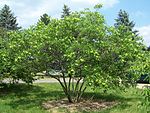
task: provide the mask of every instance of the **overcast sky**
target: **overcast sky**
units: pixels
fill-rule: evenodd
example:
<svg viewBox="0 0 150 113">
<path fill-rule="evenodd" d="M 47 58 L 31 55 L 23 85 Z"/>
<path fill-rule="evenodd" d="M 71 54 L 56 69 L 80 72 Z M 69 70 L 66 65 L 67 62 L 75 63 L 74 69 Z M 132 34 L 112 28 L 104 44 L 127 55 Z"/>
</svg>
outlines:
<svg viewBox="0 0 150 113">
<path fill-rule="evenodd" d="M 76 11 L 81 10 L 85 8 L 90 8 L 94 6 L 94 5 L 98 3 L 102 3 L 103 4 L 103 8 L 100 11 L 105 17 L 108 25 L 112 25 L 114 24 L 114 20 L 117 16 L 119 10 L 121 9 L 125 10 L 129 13 L 130 17 L 130 19 L 134 21 L 136 24 L 136 29 L 139 30 L 140 35 L 144 37 L 144 41 L 147 46 L 149 46 L 150 44 L 150 12 L 149 14 L 150 9 L 149 4 L 150 6 L 150 0 L 0 0 L 0 7 L 1 9 L 4 5 L 5 4 L 9 5 L 11 9 L 14 13 L 17 18 L 19 25 L 25 28 L 29 27 L 30 25 L 34 25 L 38 20 L 42 14 L 46 13 L 53 17 L 59 18 L 61 14 L 63 5 L 65 4 L 69 6 L 72 11 Z"/>
</svg>

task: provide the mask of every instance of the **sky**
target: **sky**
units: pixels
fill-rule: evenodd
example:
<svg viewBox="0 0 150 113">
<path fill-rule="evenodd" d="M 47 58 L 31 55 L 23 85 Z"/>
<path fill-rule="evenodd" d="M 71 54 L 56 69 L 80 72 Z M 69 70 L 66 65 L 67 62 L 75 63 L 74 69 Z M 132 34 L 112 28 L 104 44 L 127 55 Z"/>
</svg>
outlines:
<svg viewBox="0 0 150 113">
<path fill-rule="evenodd" d="M 149 14 L 150 9 L 149 4 L 150 6 L 150 0 L 0 0 L 0 10 L 5 4 L 9 5 L 12 11 L 17 18 L 17 22 L 20 24 L 18 25 L 24 27 L 22 28 L 27 28 L 32 25 L 36 24 L 36 23 L 40 17 L 42 15 L 45 13 L 49 14 L 49 16 L 56 18 L 60 18 L 60 17 L 64 3 L 70 7 L 71 11 L 77 11 L 82 10 L 85 8 L 92 8 L 95 4 L 99 3 L 103 4 L 103 8 L 99 11 L 105 16 L 106 20 L 106 22 L 108 25 L 112 25 L 116 22 L 113 20 L 117 18 L 117 15 L 120 9 L 127 11 L 131 20 L 135 22 L 135 29 L 137 29 L 138 30 L 140 35 L 143 36 L 144 40 L 144 43 L 148 46 L 150 46 L 150 12 Z"/>
</svg>

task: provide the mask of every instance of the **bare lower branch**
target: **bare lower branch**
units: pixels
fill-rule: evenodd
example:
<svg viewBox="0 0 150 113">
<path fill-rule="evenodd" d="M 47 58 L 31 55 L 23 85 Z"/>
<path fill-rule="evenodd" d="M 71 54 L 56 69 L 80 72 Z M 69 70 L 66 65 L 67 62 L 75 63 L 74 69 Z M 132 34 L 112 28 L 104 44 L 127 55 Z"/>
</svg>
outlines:
<svg viewBox="0 0 150 113">
<path fill-rule="evenodd" d="M 68 90 L 70 93 L 70 90 L 71 80 L 72 78 L 70 74 L 69 76 L 68 86 Z"/>
<path fill-rule="evenodd" d="M 82 77 L 81 77 L 77 80 L 75 88 L 75 92 L 77 92 L 79 85 L 79 84 L 82 79 Z"/>
<path fill-rule="evenodd" d="M 74 93 L 75 88 L 74 87 L 74 77 L 72 77 L 72 92 Z"/>
<path fill-rule="evenodd" d="M 87 87 L 84 87 L 84 89 L 80 91 L 80 93 L 77 100 L 78 102 L 80 100 Z"/>
</svg>

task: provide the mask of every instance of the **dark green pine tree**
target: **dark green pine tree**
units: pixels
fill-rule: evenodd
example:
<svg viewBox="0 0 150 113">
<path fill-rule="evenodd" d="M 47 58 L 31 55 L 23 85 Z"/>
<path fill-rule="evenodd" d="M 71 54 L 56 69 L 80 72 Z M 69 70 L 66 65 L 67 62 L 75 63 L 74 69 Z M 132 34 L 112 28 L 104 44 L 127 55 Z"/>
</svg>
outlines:
<svg viewBox="0 0 150 113">
<path fill-rule="evenodd" d="M 61 17 L 62 18 L 63 18 L 70 15 L 71 12 L 69 7 L 68 6 L 64 4 L 63 11 Z"/>
<path fill-rule="evenodd" d="M 1 27 L 7 30 L 17 30 L 21 28 L 22 27 L 18 27 L 17 19 L 16 18 L 12 12 L 11 11 L 8 5 L 3 5 L 5 6 L 1 9 L 3 10 L 0 10 L 0 27 Z"/>
<path fill-rule="evenodd" d="M 44 13 L 46 14 L 44 14 L 40 17 L 40 21 L 41 21 L 46 25 L 48 25 L 50 22 L 50 16 L 49 18 L 48 14 Z"/>
<path fill-rule="evenodd" d="M 129 20 L 129 15 L 126 11 L 122 10 L 120 10 L 118 14 L 118 18 L 114 20 L 117 22 L 113 25 L 117 28 L 122 25 L 125 26 L 126 26 L 127 30 L 128 30 L 134 33 L 136 38 L 137 34 L 138 36 L 137 32 L 139 31 L 135 30 L 134 31 L 135 23 L 134 22 Z"/>
<path fill-rule="evenodd" d="M 149 51 L 150 51 L 150 46 L 146 49 Z"/>
</svg>

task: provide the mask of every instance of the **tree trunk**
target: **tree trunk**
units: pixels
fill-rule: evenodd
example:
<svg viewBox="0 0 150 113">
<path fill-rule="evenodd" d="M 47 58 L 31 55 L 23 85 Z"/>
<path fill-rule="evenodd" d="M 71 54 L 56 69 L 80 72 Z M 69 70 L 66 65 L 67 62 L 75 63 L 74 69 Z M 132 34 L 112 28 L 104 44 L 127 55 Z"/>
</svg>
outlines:
<svg viewBox="0 0 150 113">
<path fill-rule="evenodd" d="M 74 85 L 74 82 L 71 82 L 71 79 L 75 79 L 73 78 L 70 76 L 69 75 L 69 79 L 68 84 L 65 79 L 67 78 L 63 77 L 63 81 L 60 80 L 60 78 L 52 77 L 59 81 L 60 84 L 67 98 L 69 103 L 73 103 L 78 102 L 81 100 L 81 97 L 84 92 L 86 89 L 87 88 L 82 86 L 84 86 L 84 80 L 81 84 L 80 86 L 81 79 L 80 77 L 76 83 L 75 88 L 75 89 L 70 86 Z"/>
</svg>

